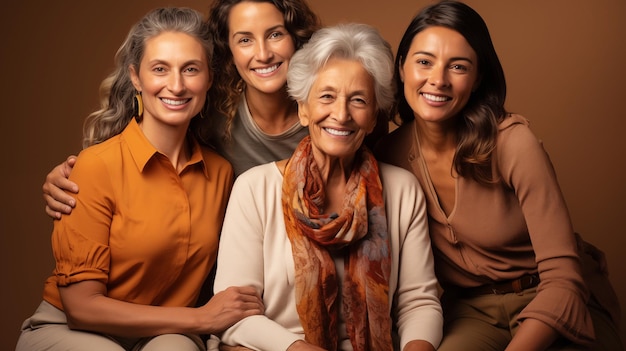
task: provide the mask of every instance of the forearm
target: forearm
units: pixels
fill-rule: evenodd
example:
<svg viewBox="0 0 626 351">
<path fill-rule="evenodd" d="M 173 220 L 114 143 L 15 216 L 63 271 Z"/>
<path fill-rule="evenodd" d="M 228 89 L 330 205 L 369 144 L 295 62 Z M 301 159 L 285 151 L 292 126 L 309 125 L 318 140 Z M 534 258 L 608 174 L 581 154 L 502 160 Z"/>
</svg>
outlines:
<svg viewBox="0 0 626 351">
<path fill-rule="evenodd" d="M 67 296 L 63 301 L 68 319 L 68 326 L 72 329 L 85 330 L 126 337 L 141 337 L 172 333 L 186 333 L 199 334 L 212 332 L 211 321 L 203 320 L 197 309 L 184 307 L 166 307 L 136 304 L 117 300 L 101 295 L 96 295 L 83 301 L 75 301 L 67 303 Z"/>
<path fill-rule="evenodd" d="M 506 351 L 539 351 L 546 350 L 559 336 L 555 329 L 540 321 L 533 319 L 526 319 L 521 324 L 517 332 L 505 350 Z"/>
</svg>

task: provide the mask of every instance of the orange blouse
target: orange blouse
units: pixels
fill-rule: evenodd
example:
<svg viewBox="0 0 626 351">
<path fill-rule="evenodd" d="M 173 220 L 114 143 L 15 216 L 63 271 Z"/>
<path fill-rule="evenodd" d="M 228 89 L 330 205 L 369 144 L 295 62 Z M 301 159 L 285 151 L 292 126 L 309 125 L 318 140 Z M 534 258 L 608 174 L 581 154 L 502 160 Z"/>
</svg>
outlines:
<svg viewBox="0 0 626 351">
<path fill-rule="evenodd" d="M 97 280 L 106 284 L 109 297 L 128 302 L 164 306 L 192 306 L 196 301 L 201 285 L 215 262 L 220 230 L 233 179 L 232 167 L 226 160 L 212 151 L 202 148 L 194 140 L 192 157 L 178 175 L 168 159 L 151 145 L 133 118 L 122 133 L 100 144 L 87 148 L 80 153 L 69 179 L 80 185 L 80 191 L 76 196 L 77 204 L 72 213 L 55 222 L 52 237 L 52 247 L 57 266 L 44 286 L 44 300 L 63 310 L 57 287 L 87 280 Z"/>
</svg>

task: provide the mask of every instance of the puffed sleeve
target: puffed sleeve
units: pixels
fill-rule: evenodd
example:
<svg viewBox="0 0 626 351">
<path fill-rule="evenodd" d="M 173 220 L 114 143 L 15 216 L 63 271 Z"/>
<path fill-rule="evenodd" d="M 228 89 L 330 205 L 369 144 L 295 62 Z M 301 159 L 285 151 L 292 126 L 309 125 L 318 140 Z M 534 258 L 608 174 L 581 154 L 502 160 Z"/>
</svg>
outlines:
<svg viewBox="0 0 626 351">
<path fill-rule="evenodd" d="M 593 325 L 586 304 L 590 295 L 582 277 L 580 259 L 578 255 L 576 240 L 566 204 L 560 189 L 553 166 L 542 144 L 530 130 L 528 122 L 523 117 L 515 115 L 506 120 L 501 127 L 497 148 L 498 169 L 505 183 L 515 191 L 523 211 L 535 255 L 541 282 L 538 287 L 536 296 L 519 315 L 520 320 L 531 318 L 539 320 L 554 328 L 565 337 L 577 343 L 586 344 L 594 339 Z"/>
<path fill-rule="evenodd" d="M 80 192 L 75 195 L 76 205 L 72 213 L 55 222 L 52 237 L 52 248 L 56 263 L 55 272 L 58 286 L 66 286 L 70 284 L 86 280 L 96 280 L 106 283 L 108 279 L 110 255 L 110 250 L 108 245 L 113 203 L 111 197 L 114 193 L 106 165 L 96 154 L 87 149 L 80 153 L 69 179 L 80 185 Z"/>
</svg>

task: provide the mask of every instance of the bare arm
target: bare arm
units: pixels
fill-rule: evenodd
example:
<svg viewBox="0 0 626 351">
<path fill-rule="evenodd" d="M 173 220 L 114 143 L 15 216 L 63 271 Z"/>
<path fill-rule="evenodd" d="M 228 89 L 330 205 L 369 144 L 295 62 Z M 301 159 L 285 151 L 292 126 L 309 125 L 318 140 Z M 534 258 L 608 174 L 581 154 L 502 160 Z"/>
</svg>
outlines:
<svg viewBox="0 0 626 351">
<path fill-rule="evenodd" d="M 65 191 L 67 191 L 75 194 L 78 193 L 78 185 L 68 180 L 71 171 L 76 161 L 76 156 L 71 155 L 62 163 L 56 166 L 46 177 L 45 183 L 43 185 L 43 197 L 46 204 L 45 210 L 48 215 L 54 219 L 60 219 L 63 214 L 70 214 L 77 201 Z"/>
<path fill-rule="evenodd" d="M 513 338 L 505 350 L 506 351 L 536 351 L 545 350 L 556 340 L 559 335 L 556 330 L 555 330 L 546 324 L 538 320 L 532 319 L 526 319 L 521 324 L 518 331 Z"/>
<path fill-rule="evenodd" d="M 264 307 L 255 289 L 251 287 L 231 287 L 217 294 L 205 305 L 197 308 L 181 307 L 166 307 L 136 304 L 122 301 L 107 297 L 105 284 L 92 280 L 72 284 L 66 287 L 59 288 L 63 305 L 68 319 L 68 326 L 72 329 L 93 331 L 127 337 L 141 337 L 171 333 L 211 334 L 220 332 L 242 319 L 249 316 L 264 313 Z"/>
</svg>

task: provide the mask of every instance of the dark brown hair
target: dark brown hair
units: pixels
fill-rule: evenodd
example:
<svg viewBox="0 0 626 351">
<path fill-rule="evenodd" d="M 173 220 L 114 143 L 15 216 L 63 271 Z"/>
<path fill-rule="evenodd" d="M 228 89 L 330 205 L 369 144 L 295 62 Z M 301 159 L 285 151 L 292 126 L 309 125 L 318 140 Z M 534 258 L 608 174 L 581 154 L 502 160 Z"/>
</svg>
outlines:
<svg viewBox="0 0 626 351">
<path fill-rule="evenodd" d="M 243 2 L 268 3 L 273 4 L 283 15 L 285 27 L 291 36 L 296 50 L 309 40 L 311 36 L 320 26 L 320 22 L 316 14 L 312 11 L 304 0 L 216 0 L 210 9 L 208 22 L 212 33 L 215 47 L 213 65 L 214 79 L 210 94 L 215 113 L 220 113 L 227 117 L 225 136 L 230 138 L 230 128 L 238 107 L 244 87 L 244 83 L 235 66 L 229 46 L 228 34 L 229 34 L 228 20 L 231 9 L 236 5 Z"/>
<path fill-rule="evenodd" d="M 456 1 L 446 0 L 426 7 L 418 13 L 409 25 L 400 42 L 395 64 L 397 111 L 402 122 L 412 121 L 415 117 L 406 99 L 402 82 L 399 78 L 400 68 L 404 63 L 413 39 L 420 32 L 430 27 L 437 26 L 447 27 L 463 35 L 476 54 L 478 61 L 479 84 L 466 105 L 461 111 L 457 120 L 458 136 L 457 148 L 453 163 L 458 175 L 470 177 L 483 184 L 494 182 L 491 164 L 498 131 L 498 125 L 505 117 L 507 113 L 504 106 L 506 95 L 506 85 L 504 73 L 485 22 L 478 13 L 466 4 Z"/>
</svg>

